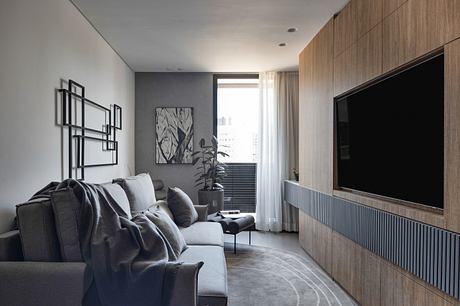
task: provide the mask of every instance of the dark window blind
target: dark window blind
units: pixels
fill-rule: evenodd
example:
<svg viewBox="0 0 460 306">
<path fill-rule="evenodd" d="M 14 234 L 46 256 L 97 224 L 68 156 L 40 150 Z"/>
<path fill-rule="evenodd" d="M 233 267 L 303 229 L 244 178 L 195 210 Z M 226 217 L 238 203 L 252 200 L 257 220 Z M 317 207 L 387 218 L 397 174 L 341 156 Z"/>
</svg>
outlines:
<svg viewBox="0 0 460 306">
<path fill-rule="evenodd" d="M 256 179 L 257 167 L 256 163 L 227 163 L 228 166 L 227 171 L 227 175 L 223 181 L 225 199 L 224 208 L 226 210 L 232 210 L 237 209 L 243 212 L 255 212 L 256 204 Z"/>
</svg>

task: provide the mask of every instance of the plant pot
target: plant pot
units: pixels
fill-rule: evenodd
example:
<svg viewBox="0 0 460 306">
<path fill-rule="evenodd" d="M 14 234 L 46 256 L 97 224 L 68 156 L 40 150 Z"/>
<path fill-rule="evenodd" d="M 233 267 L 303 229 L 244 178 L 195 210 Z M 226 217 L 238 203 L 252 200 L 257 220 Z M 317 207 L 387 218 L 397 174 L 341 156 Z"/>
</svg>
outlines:
<svg viewBox="0 0 460 306">
<path fill-rule="evenodd" d="M 216 213 L 217 212 L 223 210 L 224 206 L 224 190 L 216 190 L 212 191 L 204 190 L 199 190 L 198 193 L 198 201 L 200 205 L 208 205 L 208 214 Z"/>
</svg>

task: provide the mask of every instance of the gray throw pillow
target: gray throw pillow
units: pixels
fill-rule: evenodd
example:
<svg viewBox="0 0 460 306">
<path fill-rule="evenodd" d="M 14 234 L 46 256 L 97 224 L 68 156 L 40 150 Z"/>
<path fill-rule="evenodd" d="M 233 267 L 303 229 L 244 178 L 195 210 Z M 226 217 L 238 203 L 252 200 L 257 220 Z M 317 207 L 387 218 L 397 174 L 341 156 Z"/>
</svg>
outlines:
<svg viewBox="0 0 460 306">
<path fill-rule="evenodd" d="M 43 261 L 50 262 L 61 261 L 60 246 L 57 235 L 53 211 L 51 203 L 47 197 L 42 199 L 36 199 L 17 206 L 18 227 L 19 227 L 22 246 L 23 256 L 25 261 Z"/>
<path fill-rule="evenodd" d="M 151 210 L 145 212 L 145 216 L 156 225 L 163 234 L 169 243 L 172 249 L 175 256 L 174 260 L 177 260 L 179 256 L 187 247 L 185 240 L 182 234 L 177 226 L 169 216 L 159 209 L 155 211 Z"/>
<path fill-rule="evenodd" d="M 107 196 L 113 199 L 118 205 L 121 209 L 121 211 L 117 211 L 118 215 L 122 215 L 120 216 L 126 215 L 127 218 L 130 219 L 132 218 L 129 201 L 125 192 L 122 187 L 118 184 L 108 183 L 100 185 L 104 190 L 106 192 L 106 196 Z"/>
<path fill-rule="evenodd" d="M 180 189 L 176 187 L 172 188 L 168 188 L 167 199 L 168 206 L 174 216 L 174 220 L 176 224 L 182 227 L 188 227 L 194 223 L 198 220 L 198 214 L 193 205 L 192 201 L 188 195 Z"/>
<path fill-rule="evenodd" d="M 146 210 L 156 202 L 155 193 L 153 183 L 151 177 L 148 173 L 143 173 L 135 176 L 119 179 L 114 180 L 114 183 L 119 183 L 124 190 L 128 198 L 130 204 L 132 215 Z"/>
</svg>

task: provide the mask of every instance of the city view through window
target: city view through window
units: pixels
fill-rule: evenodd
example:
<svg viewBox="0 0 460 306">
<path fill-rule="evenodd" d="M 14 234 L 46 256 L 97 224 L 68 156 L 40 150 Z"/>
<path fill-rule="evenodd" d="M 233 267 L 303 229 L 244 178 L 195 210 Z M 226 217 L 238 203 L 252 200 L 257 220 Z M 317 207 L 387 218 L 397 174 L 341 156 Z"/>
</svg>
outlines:
<svg viewBox="0 0 460 306">
<path fill-rule="evenodd" d="M 218 79 L 218 86 L 217 115 L 217 136 L 222 150 L 231 156 L 222 159 L 224 162 L 241 163 L 256 163 L 257 159 L 258 132 L 259 100 L 259 96 L 258 79 Z"/>
</svg>

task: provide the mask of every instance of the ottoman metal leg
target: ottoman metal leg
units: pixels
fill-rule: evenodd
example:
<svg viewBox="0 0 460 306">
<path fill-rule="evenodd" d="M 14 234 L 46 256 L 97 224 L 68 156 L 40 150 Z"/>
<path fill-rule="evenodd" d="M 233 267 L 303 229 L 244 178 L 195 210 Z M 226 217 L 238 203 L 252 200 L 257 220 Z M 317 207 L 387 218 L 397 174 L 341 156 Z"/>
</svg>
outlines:
<svg viewBox="0 0 460 306">
<path fill-rule="evenodd" d="M 234 254 L 236 254 L 236 236 L 238 235 L 234 234 Z"/>
<path fill-rule="evenodd" d="M 251 245 L 251 235 L 252 231 L 250 229 L 249 231 L 249 245 Z"/>
</svg>

